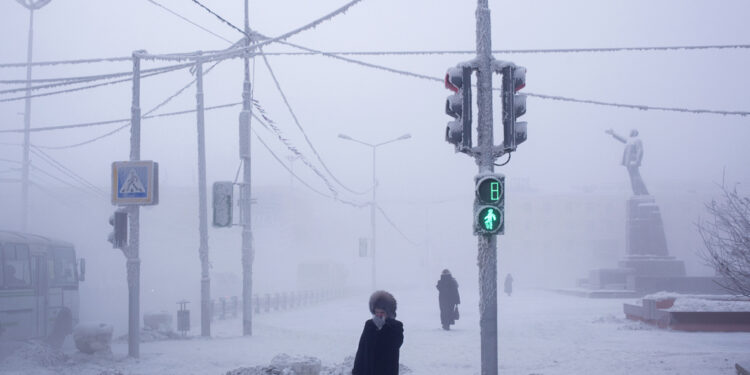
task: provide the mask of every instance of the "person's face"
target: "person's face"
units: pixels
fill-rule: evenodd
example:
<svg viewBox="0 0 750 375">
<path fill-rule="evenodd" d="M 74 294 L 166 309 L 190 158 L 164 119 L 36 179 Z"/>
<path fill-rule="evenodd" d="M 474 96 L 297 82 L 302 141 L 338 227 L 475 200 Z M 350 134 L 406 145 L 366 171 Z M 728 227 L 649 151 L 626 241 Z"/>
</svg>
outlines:
<svg viewBox="0 0 750 375">
<path fill-rule="evenodd" d="M 385 319 L 387 315 L 385 310 L 379 308 L 375 308 L 374 310 L 375 312 L 375 316 L 379 317 L 377 318 Z"/>
</svg>

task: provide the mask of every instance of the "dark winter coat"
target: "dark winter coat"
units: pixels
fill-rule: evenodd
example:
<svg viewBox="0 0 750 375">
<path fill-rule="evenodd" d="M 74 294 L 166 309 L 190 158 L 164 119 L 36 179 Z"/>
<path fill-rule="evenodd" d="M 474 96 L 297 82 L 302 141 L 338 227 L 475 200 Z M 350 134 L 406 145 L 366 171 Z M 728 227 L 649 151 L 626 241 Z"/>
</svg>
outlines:
<svg viewBox="0 0 750 375">
<path fill-rule="evenodd" d="M 385 323 L 382 328 L 378 330 L 372 319 L 366 321 L 361 335 L 352 373 L 354 375 L 398 375 L 399 369 L 399 351 L 403 341 L 403 324 L 399 321 L 389 317 L 385 319 Z"/>
<path fill-rule="evenodd" d="M 441 315 L 441 323 L 444 325 L 451 325 L 455 323 L 455 317 L 454 310 L 456 305 L 460 303 L 460 298 L 458 290 L 458 282 L 449 274 L 443 274 L 435 287 L 439 290 L 439 303 Z"/>
</svg>

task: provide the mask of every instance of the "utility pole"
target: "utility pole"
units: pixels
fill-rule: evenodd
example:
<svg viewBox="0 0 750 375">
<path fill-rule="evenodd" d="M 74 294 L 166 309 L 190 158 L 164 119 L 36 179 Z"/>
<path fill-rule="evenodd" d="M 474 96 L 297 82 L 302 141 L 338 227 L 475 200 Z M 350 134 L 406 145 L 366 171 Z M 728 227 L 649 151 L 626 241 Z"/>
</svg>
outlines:
<svg viewBox="0 0 750 375">
<path fill-rule="evenodd" d="M 249 69 L 249 49 L 250 43 L 249 10 L 248 0 L 244 0 L 244 9 L 245 50 L 244 61 L 244 77 L 242 99 L 243 97 L 243 107 L 239 117 L 239 138 L 240 144 L 239 149 L 243 167 L 243 179 L 240 189 L 240 218 L 242 229 L 242 258 L 243 280 L 242 296 L 243 310 L 243 335 L 252 336 L 252 267 L 254 259 L 253 239 L 251 223 L 251 156 L 250 129 L 252 109 L 251 87 Z"/>
<path fill-rule="evenodd" d="M 139 358 L 140 310 L 140 269 L 139 246 L 139 219 L 140 205 L 132 205 L 127 208 L 129 219 L 129 236 L 127 248 L 125 252 L 126 258 L 129 304 L 128 352 L 130 357 Z M 131 118 L 130 161 L 140 161 L 140 129 L 141 119 L 140 96 L 141 60 L 140 55 L 141 51 L 136 51 L 132 53 L 133 67 L 133 84 Z"/>
<path fill-rule="evenodd" d="M 376 151 L 378 147 L 387 144 L 401 140 L 405 140 L 411 138 L 411 134 L 405 134 L 397 138 L 376 144 L 372 144 L 355 139 L 347 135 L 339 134 L 339 138 L 352 141 L 372 148 L 372 200 L 370 204 L 371 238 L 371 255 L 372 259 L 371 266 L 371 287 L 373 291 L 376 290 L 376 219 L 377 199 L 376 192 L 377 188 L 376 171 Z"/>
<path fill-rule="evenodd" d="M 25 107 L 24 114 L 24 135 L 22 165 L 22 210 L 21 227 L 24 232 L 28 227 L 28 208 L 29 194 L 28 190 L 29 184 L 30 152 L 30 143 L 31 95 L 32 60 L 33 44 L 33 27 L 34 11 L 48 4 L 52 0 L 16 0 L 29 10 L 29 24 L 27 54 L 26 89 Z"/>
<path fill-rule="evenodd" d="M 196 61 L 196 74 L 197 90 L 196 94 L 197 116 L 197 128 L 199 183 L 199 230 L 200 236 L 199 255 L 201 263 L 201 335 L 205 337 L 211 337 L 211 317 L 209 261 L 209 255 L 207 225 L 207 208 L 206 175 L 205 140 L 204 117 L 203 71 L 203 65 L 202 61 L 199 57 Z"/>
</svg>

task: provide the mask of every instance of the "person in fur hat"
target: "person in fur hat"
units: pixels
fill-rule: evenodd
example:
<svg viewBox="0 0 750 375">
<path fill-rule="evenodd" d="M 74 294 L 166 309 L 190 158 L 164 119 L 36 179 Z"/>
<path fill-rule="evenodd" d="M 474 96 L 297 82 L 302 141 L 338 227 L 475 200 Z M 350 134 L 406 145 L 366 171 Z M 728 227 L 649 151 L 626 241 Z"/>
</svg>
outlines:
<svg viewBox="0 0 750 375">
<path fill-rule="evenodd" d="M 439 302 L 441 323 L 444 330 L 449 330 L 451 325 L 455 324 L 455 320 L 458 318 L 457 313 L 457 305 L 460 304 L 460 296 L 458 290 L 458 283 L 447 268 L 442 271 L 441 277 L 438 281 L 436 287 L 439 292 Z"/>
<path fill-rule="evenodd" d="M 403 324 L 395 319 L 397 303 L 392 294 L 381 290 L 373 293 L 369 300 L 369 308 L 373 318 L 366 321 L 361 335 L 352 371 L 352 375 L 398 375 L 399 369 L 399 351 L 403 341 Z"/>
</svg>

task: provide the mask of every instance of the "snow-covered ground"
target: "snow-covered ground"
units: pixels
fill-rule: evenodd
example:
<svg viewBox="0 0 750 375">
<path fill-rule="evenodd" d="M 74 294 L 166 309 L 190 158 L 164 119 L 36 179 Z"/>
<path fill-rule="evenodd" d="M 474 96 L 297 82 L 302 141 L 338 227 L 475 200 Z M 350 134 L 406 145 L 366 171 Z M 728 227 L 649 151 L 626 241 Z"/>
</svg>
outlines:
<svg viewBox="0 0 750 375">
<path fill-rule="evenodd" d="M 706 333 L 667 331 L 625 319 L 622 310 L 623 299 L 589 299 L 536 290 L 519 290 L 510 297 L 499 295 L 499 361 L 501 374 L 734 374 L 734 363 L 750 360 L 750 333 Z M 215 321 L 212 327 L 214 337 L 141 343 L 139 359 L 126 358 L 127 342 L 114 342 L 112 355 L 83 355 L 70 346 L 66 348 L 67 360 L 55 359 L 46 367 L 18 354 L 0 363 L 0 374 L 221 374 L 233 369 L 268 364 L 275 355 L 282 353 L 318 357 L 326 367 L 338 364 L 354 353 L 364 321 L 369 318 L 366 294 L 317 305 L 255 316 L 253 337 L 242 337 L 240 319 Z M 465 281 L 462 293 L 461 318 L 450 332 L 440 329 L 436 290 L 392 290 L 398 301 L 398 317 L 405 325 L 405 340 L 401 352 L 401 362 L 417 374 L 434 375 L 479 374 L 480 366 L 477 296 L 468 292 Z M 193 325 L 193 335 L 199 334 L 200 327 Z"/>
</svg>

